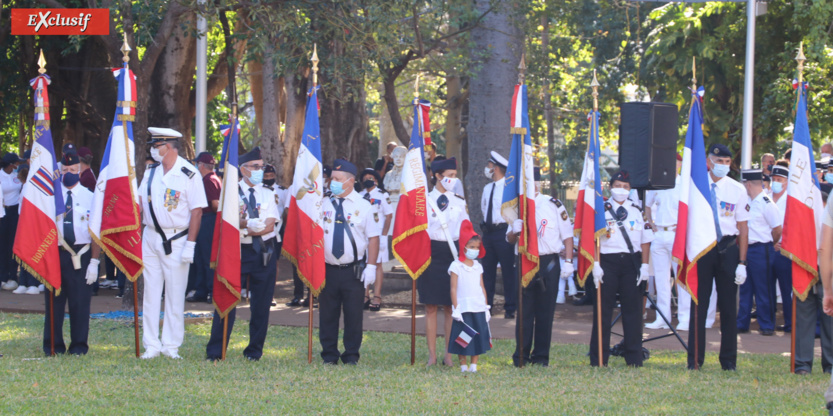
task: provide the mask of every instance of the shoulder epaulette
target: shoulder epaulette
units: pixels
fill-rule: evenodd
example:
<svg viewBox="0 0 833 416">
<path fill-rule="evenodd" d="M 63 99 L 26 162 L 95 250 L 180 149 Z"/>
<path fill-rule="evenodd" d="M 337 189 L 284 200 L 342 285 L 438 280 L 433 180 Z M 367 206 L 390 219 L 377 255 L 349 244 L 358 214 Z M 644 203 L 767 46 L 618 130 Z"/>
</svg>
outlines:
<svg viewBox="0 0 833 416">
<path fill-rule="evenodd" d="M 563 205 L 560 200 L 554 197 L 553 196 L 550 200 L 556 207 L 561 208 Z"/>
<path fill-rule="evenodd" d="M 195 173 L 191 170 L 184 166 L 181 169 L 182 172 L 190 178 L 194 178 L 193 177 Z"/>
<path fill-rule="evenodd" d="M 264 185 L 263 186 L 264 188 L 270 190 L 270 191 L 274 191 L 274 188 L 272 186 Z"/>
<path fill-rule="evenodd" d="M 771 201 L 767 196 L 763 196 L 763 200 L 767 203 L 771 202 Z"/>
<path fill-rule="evenodd" d="M 277 189 L 281 190 L 285 190 L 288 188 L 286 188 L 281 185 L 277 185 Z"/>
<path fill-rule="evenodd" d="M 460 199 L 465 201 L 465 198 L 463 196 L 456 194 L 454 194 L 456 197 Z"/>
<path fill-rule="evenodd" d="M 632 201 L 632 206 L 641 212 L 642 210 L 641 206 L 633 202 Z"/>
<path fill-rule="evenodd" d="M 368 201 L 372 200 L 371 199 L 370 193 L 369 192 L 364 194 L 363 199 L 367 200 Z"/>
</svg>

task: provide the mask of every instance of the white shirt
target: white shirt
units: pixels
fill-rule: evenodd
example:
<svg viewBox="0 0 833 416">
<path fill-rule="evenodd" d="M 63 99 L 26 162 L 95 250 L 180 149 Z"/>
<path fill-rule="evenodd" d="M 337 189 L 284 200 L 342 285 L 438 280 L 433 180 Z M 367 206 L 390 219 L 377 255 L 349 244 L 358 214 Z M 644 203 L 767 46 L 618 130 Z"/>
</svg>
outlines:
<svg viewBox="0 0 833 416">
<path fill-rule="evenodd" d="M 263 240 L 267 240 L 276 236 L 275 230 L 280 230 L 281 219 L 277 212 L 274 192 L 264 187 L 261 183 L 250 187 L 244 180 L 240 180 L 238 184 L 238 189 L 243 193 L 239 195 L 241 200 L 240 209 L 240 213 L 246 213 L 246 218 L 249 219 L 248 212 L 248 205 L 250 201 L 250 189 L 254 191 L 255 201 L 256 204 L 255 209 L 258 213 L 258 218 L 265 220 L 271 218 L 275 219 L 275 226 L 273 231 L 261 236 Z M 241 244 L 252 244 L 252 236 L 244 236 L 241 232 Z"/>
<path fill-rule="evenodd" d="M 573 237 L 573 227 L 566 209 L 558 199 L 539 193 L 535 199 L 535 208 L 536 212 L 535 219 L 535 226 L 537 233 L 539 252 L 540 255 L 556 254 L 561 252 L 564 247 L 563 240 Z M 507 236 L 512 232 L 511 226 L 507 230 Z"/>
<path fill-rule="evenodd" d="M 454 241 L 459 239 L 460 226 L 463 220 L 469 220 L 465 199 L 451 192 L 441 193 L 436 186 L 428 195 L 431 202 L 427 204 L 429 213 L 428 216 L 428 233 L 431 240 L 436 241 L 447 241 L 446 235 L 443 230 L 439 216 L 442 216 L 448 228 L 448 231 Z M 448 206 L 443 211 L 437 201 L 441 195 L 445 195 L 448 200 Z M 439 213 L 435 212 L 432 205 L 441 210 Z"/>
<path fill-rule="evenodd" d="M 488 210 L 489 200 L 489 196 L 492 195 L 492 224 L 497 225 L 497 224 L 506 223 L 501 214 L 501 209 L 503 201 L 503 197 L 505 184 L 505 178 L 501 178 L 501 179 L 486 185 L 483 190 L 481 201 L 481 208 L 484 222 L 486 221 Z M 494 188 L 494 192 L 492 193 L 493 188 Z"/>
<path fill-rule="evenodd" d="M 733 179 L 728 177 L 724 177 L 716 183 L 712 181 L 711 173 L 708 176 L 708 182 L 710 189 L 712 184 L 716 184 L 715 193 L 717 199 L 716 203 L 719 225 L 723 236 L 730 236 L 739 234 L 737 223 L 749 220 L 749 211 L 745 210 L 749 203 L 749 199 L 745 187 Z"/>
<path fill-rule="evenodd" d="M 285 211 L 288 207 L 290 197 L 288 189 L 276 184 L 271 187 L 274 194 L 274 196 L 278 218 L 281 218 Z"/>
<path fill-rule="evenodd" d="M 175 164 L 166 174 L 163 167 L 160 163 L 146 171 L 139 189 L 139 195 L 141 199 L 144 224 L 153 229 L 154 225 L 150 212 L 148 196 L 148 183 L 152 170 L 155 170 L 153 181 L 151 185 L 153 209 L 160 226 L 163 230 L 170 229 L 184 230 L 189 227 L 191 210 L 208 207 L 202 178 L 195 167 L 181 157 L 177 157 Z"/>
<path fill-rule="evenodd" d="M 383 229 L 386 217 L 393 214 L 393 208 L 391 204 L 389 195 L 385 192 L 381 191 L 377 186 L 372 191 L 368 192 L 367 190 L 362 191 L 361 196 L 370 203 L 373 209 L 374 220 L 379 224 L 380 229 Z"/>
<path fill-rule="evenodd" d="M 680 191 L 678 186 L 680 182 L 680 176 L 676 176 L 675 187 L 671 189 L 651 191 L 646 192 L 646 206 L 650 207 L 654 224 L 660 227 L 669 227 L 677 224 L 678 218 L 678 210 Z"/>
<path fill-rule="evenodd" d="M 67 201 L 69 192 L 72 192 L 72 206 L 69 212 L 64 214 L 64 218 L 58 223 L 58 231 L 62 238 L 64 237 L 64 229 L 63 225 L 67 215 L 72 215 L 73 227 L 75 238 L 74 244 L 91 244 L 91 238 L 89 232 L 89 218 L 93 200 L 93 193 L 79 183 L 71 189 L 62 186 L 64 202 Z"/>
<path fill-rule="evenodd" d="M 749 243 L 765 243 L 772 242 L 772 238 L 771 231 L 775 228 L 782 225 L 780 213 L 775 203 L 762 191 L 749 204 L 749 221 L 748 225 L 749 231 Z"/>
<path fill-rule="evenodd" d="M 641 210 L 631 201 L 627 200 L 621 205 L 611 198 L 605 205 L 610 202 L 613 213 L 617 212 L 619 207 L 625 207 L 627 215 L 621 222 L 625 229 L 632 244 L 634 253 L 642 251 L 641 244 L 650 243 L 653 239 L 653 233 L 649 225 L 644 222 L 643 216 Z M 601 236 L 600 254 L 629 253 L 627 244 L 619 228 L 618 224 L 609 211 L 605 208 L 606 234 Z"/>
<path fill-rule="evenodd" d="M 2 188 L 3 196 L 3 203 L 7 206 L 19 205 L 20 199 L 22 184 L 18 178 L 16 170 L 11 172 L 13 173 L 7 174 L 4 170 L 0 169 L 0 188 Z"/>
<path fill-rule="evenodd" d="M 374 211 L 369 202 L 364 199 L 358 192 L 352 190 L 342 201 L 342 207 L 345 218 L 355 242 L 358 259 L 365 258 L 368 244 L 370 238 L 381 236 L 381 226 L 373 218 Z M 345 226 L 343 241 L 344 245 L 344 254 L 338 259 L 333 254 L 333 240 L 336 221 L 336 208 L 339 198 L 335 197 L 331 199 L 324 196 L 323 207 L 324 217 L 323 226 L 325 234 L 325 263 L 333 265 L 339 265 L 350 264 L 357 260 L 353 254 L 352 245 Z"/>
<path fill-rule="evenodd" d="M 779 199 L 776 202 L 773 194 L 772 198 L 775 204 L 779 211 L 780 217 L 780 224 L 783 225 L 785 217 L 786 211 L 787 193 L 788 192 L 784 191 Z"/>
<path fill-rule="evenodd" d="M 456 292 L 457 308 L 461 313 L 470 312 L 483 312 L 487 310 L 487 305 L 481 285 L 481 280 L 483 272 L 483 268 L 478 261 L 474 260 L 471 267 L 466 265 L 457 258 L 451 264 L 448 270 L 449 276 L 453 271 L 457 276 L 457 288 Z"/>
</svg>

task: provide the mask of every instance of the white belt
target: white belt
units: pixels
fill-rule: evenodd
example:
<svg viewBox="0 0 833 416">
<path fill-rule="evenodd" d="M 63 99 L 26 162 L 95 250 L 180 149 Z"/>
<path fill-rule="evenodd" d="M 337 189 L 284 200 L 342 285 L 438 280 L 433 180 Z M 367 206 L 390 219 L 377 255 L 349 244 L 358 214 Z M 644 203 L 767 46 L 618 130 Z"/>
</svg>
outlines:
<svg viewBox="0 0 833 416">
<path fill-rule="evenodd" d="M 187 226 L 182 228 L 161 228 L 162 232 L 166 234 L 167 235 L 174 235 L 181 232 L 187 230 Z M 154 227 L 150 225 L 146 225 L 146 228 L 155 233 L 156 233 L 156 231 Z"/>
<path fill-rule="evenodd" d="M 81 269 L 81 256 L 87 252 L 90 248 L 90 244 L 85 245 L 76 253 L 68 243 L 67 243 L 62 236 L 59 240 L 60 245 L 71 255 L 71 258 L 74 269 L 77 270 Z"/>
</svg>

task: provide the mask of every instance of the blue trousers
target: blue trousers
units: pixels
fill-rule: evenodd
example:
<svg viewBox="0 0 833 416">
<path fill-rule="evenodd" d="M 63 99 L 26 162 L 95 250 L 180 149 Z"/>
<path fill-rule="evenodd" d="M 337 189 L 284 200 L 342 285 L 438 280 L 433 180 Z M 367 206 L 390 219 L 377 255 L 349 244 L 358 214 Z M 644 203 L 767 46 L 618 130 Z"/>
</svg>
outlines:
<svg viewBox="0 0 833 416">
<path fill-rule="evenodd" d="M 211 294 L 212 290 L 214 272 L 210 267 L 210 261 L 212 242 L 216 218 L 216 212 L 209 214 L 203 214 L 199 231 L 196 242 L 194 262 L 189 271 L 189 284 L 187 290 L 196 290 L 195 297 L 200 298 L 204 298 Z"/>
<path fill-rule="evenodd" d="M 744 331 L 749 330 L 752 305 L 754 296 L 757 313 L 757 320 L 761 330 L 774 331 L 773 297 L 770 288 L 772 280 L 772 271 L 769 266 L 770 260 L 774 255 L 772 243 L 755 243 L 749 245 L 747 255 L 747 266 L 748 278 L 744 284 L 739 287 L 739 303 L 737 319 L 737 328 Z"/>
<path fill-rule="evenodd" d="M 778 252 L 773 257 L 772 262 L 773 278 L 770 289 L 774 295 L 776 280 L 780 288 L 782 300 L 782 310 L 786 328 L 791 328 L 792 316 L 792 282 L 791 275 L 792 261 Z M 773 302 L 773 322 L 777 305 Z"/>
<path fill-rule="evenodd" d="M 500 264 L 502 273 L 505 304 L 504 308 L 506 312 L 515 312 L 517 308 L 518 292 L 518 282 L 515 267 L 515 252 L 514 246 L 506 241 L 506 225 L 502 223 L 502 226 L 484 233 L 483 244 L 487 254 L 482 260 L 484 286 L 487 294 L 487 303 L 492 306 L 496 289 L 497 265 Z"/>
</svg>

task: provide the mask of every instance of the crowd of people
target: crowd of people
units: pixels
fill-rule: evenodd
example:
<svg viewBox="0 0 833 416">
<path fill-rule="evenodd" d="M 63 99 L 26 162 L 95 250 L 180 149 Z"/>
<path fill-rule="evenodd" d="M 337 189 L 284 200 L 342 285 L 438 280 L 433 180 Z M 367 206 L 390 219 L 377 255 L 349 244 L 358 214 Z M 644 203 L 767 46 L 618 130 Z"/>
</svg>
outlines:
<svg viewBox="0 0 833 416">
<path fill-rule="evenodd" d="M 760 169 L 742 171 L 738 180 L 729 177 L 733 155 L 724 144 L 712 144 L 707 150 L 707 162 L 717 238 L 713 248 L 698 260 L 700 282 L 695 305 L 686 289 L 675 282 L 671 253 L 676 231 L 680 177 L 675 188 L 645 193 L 644 202 L 630 186 L 629 172 L 619 171 L 610 176 L 604 211 L 606 227 L 585 296 L 575 301 L 578 306 L 595 302 L 594 287 L 601 287 L 601 321 L 595 314 L 589 344 L 591 366 L 606 365 L 610 354 L 610 324 L 615 307 L 621 308 L 624 337 L 620 351 L 629 366 L 643 365 L 642 328 L 665 330 L 688 331 L 688 368 L 699 368 L 704 364 L 705 330 L 713 325 L 720 310 L 720 366 L 726 370 L 736 370 L 738 333 L 749 333 L 755 320 L 761 336 L 771 336 L 776 331 L 796 331 L 796 374 L 812 372 L 814 339 L 821 336 L 823 372 L 833 370 L 833 321 L 823 310 L 825 272 L 805 300 L 796 300 L 796 327 L 792 328 L 791 260 L 780 253 L 791 152 L 777 160 L 771 153 L 761 156 Z M 491 181 L 482 189 L 480 236 L 474 232 L 456 161 L 432 151 L 427 152 L 430 192 L 427 197 L 431 263 L 417 281 L 418 301 L 424 305 L 428 364 L 453 365 L 453 354 L 459 354 L 462 371 L 476 371 L 476 356 L 487 351 L 498 276 L 503 280 L 503 319 L 518 319 L 517 242 L 524 221 L 506 222 L 500 212 L 508 162 L 500 153 L 491 151 L 484 174 Z M 190 162 L 179 155 L 181 135 L 172 129 L 150 128 L 148 167 L 138 189 L 143 222 L 144 298 L 143 359 L 164 355 L 176 359 L 184 338 L 184 302 L 211 302 L 214 273 L 209 264 L 213 232 L 222 186 L 216 159 L 205 151 Z M 359 363 L 364 310 L 377 311 L 382 308 L 383 263 L 391 258 L 388 242 L 393 228 L 398 191 L 397 172 L 402 167 L 403 148 L 391 142 L 374 167 L 362 170 L 343 158 L 324 167 L 323 226 L 325 237 L 326 284 L 318 298 L 321 357 L 326 364 Z M 124 296 L 125 278 L 106 257 L 99 265 L 100 250 L 90 238 L 87 226 L 96 179 L 91 167 L 92 151 L 65 144 L 60 158 L 67 213 L 59 230 L 63 292 L 54 299 L 55 333 L 45 325 L 43 348 L 47 354 L 54 335 L 56 353 L 86 354 L 91 298 L 107 287 L 119 288 L 117 297 Z M 250 360 L 261 359 L 273 300 L 289 191 L 276 183 L 276 167 L 265 163 L 258 147 L 239 157 L 242 297 L 250 299 L 249 343 L 243 354 Z M 575 263 L 577 256 L 570 214 L 563 202 L 545 193 L 539 169 L 535 168 L 536 218 L 540 269 L 522 293 L 524 331 L 513 356 L 514 365 L 533 364 L 548 366 L 555 306 L 576 293 Z M 1 207 L 0 274 L 1 288 L 19 295 L 44 293 L 44 286 L 16 263 L 12 253 L 22 187 L 26 186 L 28 152 L 21 157 L 8 152 L 0 164 Z M 206 359 L 221 359 L 222 339 L 230 340 L 236 315 L 232 309 L 224 338 L 221 316 L 215 312 Z M 825 144 L 815 168 L 825 202 L 833 184 L 833 146 Z M 310 298 L 296 272 L 291 307 L 309 306 Z M 69 310 L 71 341 L 67 349 L 60 331 L 65 304 Z M 646 295 L 655 298 L 656 320 L 645 324 Z M 444 341 L 438 352 L 436 337 L 442 309 Z M 344 351 L 338 351 L 338 330 L 344 314 Z M 164 301 L 164 323 L 160 331 L 158 317 Z M 833 215 L 825 214 L 825 227 L 833 226 Z M 779 303 L 784 324 L 777 327 Z"/>
</svg>

